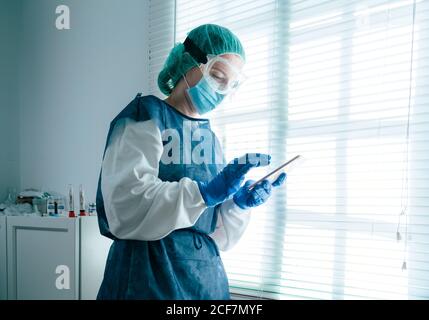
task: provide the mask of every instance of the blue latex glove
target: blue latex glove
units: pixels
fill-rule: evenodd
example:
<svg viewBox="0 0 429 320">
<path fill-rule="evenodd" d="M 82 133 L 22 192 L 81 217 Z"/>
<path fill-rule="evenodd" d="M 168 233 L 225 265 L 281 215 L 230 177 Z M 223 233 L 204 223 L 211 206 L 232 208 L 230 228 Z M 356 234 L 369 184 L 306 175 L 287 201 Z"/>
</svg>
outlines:
<svg viewBox="0 0 429 320">
<path fill-rule="evenodd" d="M 245 209 L 258 206 L 266 202 L 270 196 L 273 188 L 281 186 L 285 182 L 286 178 L 286 173 L 281 173 L 278 177 L 272 184 L 269 180 L 264 180 L 258 184 L 251 190 L 248 188 L 256 181 L 250 180 L 246 181 L 243 187 L 242 187 L 233 195 L 233 200 L 240 208 Z"/>
<path fill-rule="evenodd" d="M 251 168 L 268 165 L 270 161 L 271 157 L 265 154 L 253 153 L 255 154 L 245 154 L 244 156 L 235 159 L 231 162 L 216 176 L 210 182 L 197 182 L 202 196 L 208 207 L 214 206 L 222 202 L 237 191 L 244 180 L 244 176 Z"/>
</svg>

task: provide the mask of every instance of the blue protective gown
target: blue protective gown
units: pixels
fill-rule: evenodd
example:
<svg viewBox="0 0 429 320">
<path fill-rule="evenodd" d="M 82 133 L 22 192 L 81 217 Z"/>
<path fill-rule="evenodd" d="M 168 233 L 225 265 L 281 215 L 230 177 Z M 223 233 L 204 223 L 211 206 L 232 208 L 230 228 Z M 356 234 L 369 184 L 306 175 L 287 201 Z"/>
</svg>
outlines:
<svg viewBox="0 0 429 320">
<path fill-rule="evenodd" d="M 176 230 L 160 240 L 153 241 L 125 240 L 117 239 L 110 231 L 104 207 L 103 195 L 101 189 L 101 171 L 100 173 L 96 201 L 100 232 L 113 240 L 108 256 L 103 280 L 98 294 L 97 299 L 230 299 L 227 278 L 217 245 L 209 235 L 214 231 L 217 219 L 216 207 L 207 208 L 192 227 Z M 210 122 L 206 119 L 194 119 L 182 114 L 162 100 L 154 96 L 142 96 L 138 94 L 135 99 L 119 113 L 111 123 L 105 146 L 104 155 L 109 144 L 109 140 L 116 122 L 124 118 L 130 118 L 135 121 L 154 120 L 161 132 L 165 129 L 176 129 L 181 134 L 184 121 L 191 121 L 193 131 L 201 127 L 210 130 Z M 187 177 L 193 180 L 206 181 L 211 180 L 224 167 L 224 163 L 218 164 L 193 164 L 164 164 L 159 162 L 159 178 L 163 181 L 179 181 L 182 177 Z M 213 149 L 212 154 L 222 152 L 215 143 Z M 213 135 L 213 141 L 217 138 Z M 199 142 L 193 141 L 193 145 Z"/>
</svg>

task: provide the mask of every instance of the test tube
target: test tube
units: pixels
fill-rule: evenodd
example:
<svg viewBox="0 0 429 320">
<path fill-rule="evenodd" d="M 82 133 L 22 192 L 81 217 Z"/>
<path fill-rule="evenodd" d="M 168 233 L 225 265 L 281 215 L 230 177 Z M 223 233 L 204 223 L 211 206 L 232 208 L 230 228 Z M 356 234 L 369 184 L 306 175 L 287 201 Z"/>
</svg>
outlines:
<svg viewBox="0 0 429 320">
<path fill-rule="evenodd" d="M 74 211 L 74 200 L 73 187 L 70 183 L 69 186 L 69 217 L 72 218 L 76 217 L 76 215 Z"/>
<path fill-rule="evenodd" d="M 86 216 L 85 209 L 85 200 L 83 188 L 81 183 L 80 185 L 79 190 L 79 197 L 80 207 L 80 211 L 79 215 L 82 216 Z"/>
</svg>

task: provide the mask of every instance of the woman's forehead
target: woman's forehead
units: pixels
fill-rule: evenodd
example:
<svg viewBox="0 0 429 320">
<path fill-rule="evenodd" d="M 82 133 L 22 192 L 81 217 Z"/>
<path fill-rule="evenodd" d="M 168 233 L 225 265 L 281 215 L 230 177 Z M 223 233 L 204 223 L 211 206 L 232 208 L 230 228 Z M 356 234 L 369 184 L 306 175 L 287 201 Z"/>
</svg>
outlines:
<svg viewBox="0 0 429 320">
<path fill-rule="evenodd" d="M 231 54 L 227 53 L 228 54 L 221 54 L 220 57 L 224 58 L 236 68 L 239 70 L 240 70 L 243 68 L 244 64 L 244 60 L 239 55 L 235 54 Z"/>
</svg>

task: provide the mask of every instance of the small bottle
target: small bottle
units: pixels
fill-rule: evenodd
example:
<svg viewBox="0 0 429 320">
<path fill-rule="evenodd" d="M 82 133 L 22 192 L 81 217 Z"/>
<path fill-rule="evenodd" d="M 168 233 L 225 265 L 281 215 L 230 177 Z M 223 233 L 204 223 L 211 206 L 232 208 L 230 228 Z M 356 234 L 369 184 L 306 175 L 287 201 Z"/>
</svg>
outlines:
<svg viewBox="0 0 429 320">
<path fill-rule="evenodd" d="M 73 187 L 70 183 L 69 186 L 69 217 L 72 218 L 76 217 L 76 215 L 74 211 L 74 200 Z"/>
<path fill-rule="evenodd" d="M 51 195 L 47 200 L 47 216 L 54 216 L 55 214 L 55 201 L 53 197 Z"/>
<path fill-rule="evenodd" d="M 79 192 L 80 211 L 79 215 L 82 216 L 86 216 L 85 207 L 85 200 L 83 188 L 81 183 L 80 185 Z"/>
<path fill-rule="evenodd" d="M 16 203 L 16 189 L 14 188 L 8 188 L 8 195 L 4 202 L 5 205 L 8 206 L 12 205 Z"/>
<path fill-rule="evenodd" d="M 92 202 L 88 204 L 88 215 L 91 216 L 96 215 L 96 203 Z"/>
<path fill-rule="evenodd" d="M 58 199 L 54 199 L 54 216 L 58 216 Z"/>
<path fill-rule="evenodd" d="M 61 217 L 62 216 L 64 215 L 65 209 L 65 204 L 64 197 L 60 197 L 57 199 L 58 213 Z"/>
</svg>

